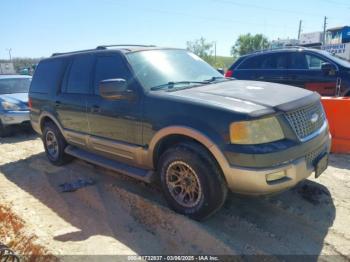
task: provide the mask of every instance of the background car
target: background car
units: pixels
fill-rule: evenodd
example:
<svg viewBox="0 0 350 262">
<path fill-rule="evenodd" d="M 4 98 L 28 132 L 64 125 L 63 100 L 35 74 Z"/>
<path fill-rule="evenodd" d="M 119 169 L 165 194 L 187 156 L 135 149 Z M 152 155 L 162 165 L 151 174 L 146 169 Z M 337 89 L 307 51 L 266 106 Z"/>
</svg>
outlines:
<svg viewBox="0 0 350 262">
<path fill-rule="evenodd" d="M 10 126 L 22 124 L 29 123 L 30 120 L 28 102 L 28 95 L 31 78 L 30 76 L 14 75 L 0 75 L 0 137 L 8 135 L 10 132 Z"/>
<path fill-rule="evenodd" d="M 315 49 L 296 47 L 275 50 L 261 51 L 240 57 L 229 69 L 226 73 L 226 77 L 232 77 L 245 80 L 253 80 L 279 83 L 291 85 L 308 89 L 319 93 L 324 96 L 332 96 L 336 95 L 343 96 L 350 96 L 350 63 L 332 55 L 325 51 Z"/>
</svg>

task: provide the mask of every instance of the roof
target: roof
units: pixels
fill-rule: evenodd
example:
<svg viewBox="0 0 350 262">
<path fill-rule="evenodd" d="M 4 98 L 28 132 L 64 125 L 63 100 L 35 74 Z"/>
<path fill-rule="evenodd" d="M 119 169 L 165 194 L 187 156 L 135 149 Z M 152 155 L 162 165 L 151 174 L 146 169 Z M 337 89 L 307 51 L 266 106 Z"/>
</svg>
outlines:
<svg viewBox="0 0 350 262">
<path fill-rule="evenodd" d="M 116 51 L 116 50 L 120 51 L 124 53 L 134 52 L 141 51 L 149 50 L 164 49 L 171 49 L 169 48 L 165 48 L 159 47 L 152 45 L 134 45 L 128 44 L 126 45 L 103 45 L 99 46 L 94 49 L 82 50 L 75 51 L 62 53 L 53 53 L 52 57 L 68 55 L 71 55 L 83 53 L 88 53 L 93 52 L 93 53 L 97 52 L 110 51 Z"/>
<path fill-rule="evenodd" d="M 327 31 L 333 32 L 331 31 L 336 31 L 343 30 L 345 28 L 349 28 L 349 26 L 338 26 L 340 27 L 328 28 Z"/>
<path fill-rule="evenodd" d="M 32 76 L 26 75 L 19 75 L 13 74 L 15 75 L 0 75 L 0 79 L 7 79 L 22 78 L 32 78 Z"/>
<path fill-rule="evenodd" d="M 304 51 L 310 50 L 308 51 L 318 51 L 318 49 L 304 47 L 302 46 L 290 46 L 292 47 L 287 47 L 272 49 L 260 50 L 241 56 L 242 57 L 251 56 L 257 54 L 255 55 L 264 54 L 274 53 L 287 52 Z"/>
</svg>

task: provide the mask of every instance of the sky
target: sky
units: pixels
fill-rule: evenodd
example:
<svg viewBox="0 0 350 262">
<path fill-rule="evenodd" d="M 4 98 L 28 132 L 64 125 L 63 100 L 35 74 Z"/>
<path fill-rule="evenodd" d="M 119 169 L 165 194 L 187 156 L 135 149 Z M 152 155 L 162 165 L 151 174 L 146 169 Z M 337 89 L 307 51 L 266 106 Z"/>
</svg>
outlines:
<svg viewBox="0 0 350 262">
<path fill-rule="evenodd" d="M 328 17 L 328 27 L 350 25 L 350 0 L 268 0 L 262 1 L 252 0 L 108 0 L 0 0 L 0 60 L 9 58 L 8 49 L 11 48 L 12 57 L 44 57 L 49 56 L 53 53 L 93 48 L 103 44 L 153 44 L 159 46 L 186 48 L 186 42 L 203 37 L 209 42 L 217 42 L 217 55 L 229 56 L 231 48 L 239 35 L 247 33 L 262 33 L 272 40 L 279 38 L 296 38 L 298 33 L 299 20 L 303 21 L 302 32 L 322 31 L 324 15 Z"/>
</svg>

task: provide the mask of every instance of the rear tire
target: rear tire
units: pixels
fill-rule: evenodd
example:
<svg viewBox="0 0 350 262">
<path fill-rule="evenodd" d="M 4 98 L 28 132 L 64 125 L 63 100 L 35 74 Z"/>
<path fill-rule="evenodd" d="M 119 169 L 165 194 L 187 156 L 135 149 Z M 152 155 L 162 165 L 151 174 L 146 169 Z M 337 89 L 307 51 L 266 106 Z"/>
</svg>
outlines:
<svg viewBox="0 0 350 262">
<path fill-rule="evenodd" d="M 67 144 L 63 136 L 60 131 L 54 123 L 50 122 L 49 122 L 45 124 L 43 132 L 43 136 L 42 138 L 46 154 L 48 158 L 51 163 L 57 166 L 60 166 L 68 163 L 72 160 L 71 156 L 66 154 L 64 150 L 67 146 Z"/>
<path fill-rule="evenodd" d="M 227 193 L 227 186 L 221 171 L 216 162 L 202 146 L 192 143 L 183 143 L 175 146 L 167 150 L 160 158 L 158 168 L 162 187 L 164 195 L 169 205 L 177 212 L 196 220 L 201 220 L 207 218 L 221 208 L 226 199 Z"/>
</svg>

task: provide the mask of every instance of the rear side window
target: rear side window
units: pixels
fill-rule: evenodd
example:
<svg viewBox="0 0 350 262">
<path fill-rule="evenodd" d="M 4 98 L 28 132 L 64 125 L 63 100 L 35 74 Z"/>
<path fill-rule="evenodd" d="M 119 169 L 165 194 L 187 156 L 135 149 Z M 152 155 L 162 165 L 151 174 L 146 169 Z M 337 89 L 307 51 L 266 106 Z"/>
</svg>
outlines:
<svg viewBox="0 0 350 262">
<path fill-rule="evenodd" d="M 288 55 L 284 53 L 277 53 L 275 54 L 267 55 L 263 61 L 262 60 L 261 68 L 264 69 L 275 69 L 280 70 L 287 69 L 288 67 Z"/>
<path fill-rule="evenodd" d="M 97 57 L 94 81 L 94 89 L 95 94 L 99 94 L 99 85 L 100 81 L 110 79 L 118 78 L 122 78 L 126 80 L 128 80 L 130 76 L 130 73 L 120 55 L 110 55 L 108 56 L 99 56 Z"/>
<path fill-rule="evenodd" d="M 290 69 L 301 69 L 303 70 L 308 69 L 308 64 L 304 53 L 296 52 L 290 54 Z"/>
<path fill-rule="evenodd" d="M 66 93 L 81 94 L 87 94 L 91 93 L 91 77 L 95 56 L 90 54 L 85 55 L 81 55 L 74 57 L 70 69 L 68 76 L 68 80 L 66 88 Z"/>
<path fill-rule="evenodd" d="M 288 67 L 288 54 L 284 53 L 275 53 L 277 54 L 273 54 L 259 55 L 248 58 L 239 66 L 239 69 L 275 69 L 280 70 L 287 69 Z"/>
<path fill-rule="evenodd" d="M 58 90 L 59 86 L 61 82 L 61 77 L 63 73 L 65 66 L 65 61 L 62 59 L 56 59 L 52 60 L 48 60 L 40 62 L 35 71 L 32 82 L 30 88 L 30 92 L 39 93 L 48 93 L 50 89 Z"/>
<path fill-rule="evenodd" d="M 259 69 L 261 68 L 261 64 L 265 56 L 255 56 L 248 58 L 242 62 L 238 69 Z"/>
</svg>

